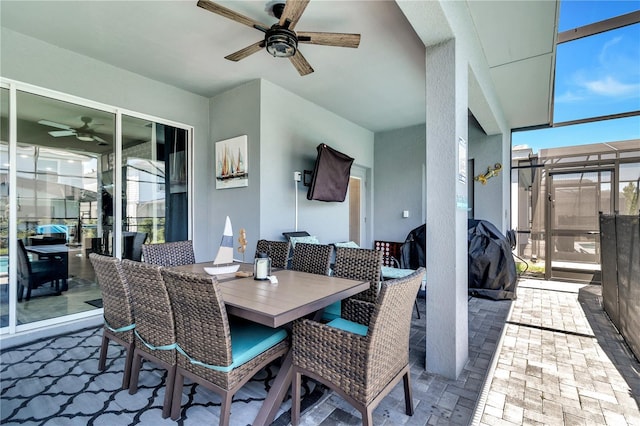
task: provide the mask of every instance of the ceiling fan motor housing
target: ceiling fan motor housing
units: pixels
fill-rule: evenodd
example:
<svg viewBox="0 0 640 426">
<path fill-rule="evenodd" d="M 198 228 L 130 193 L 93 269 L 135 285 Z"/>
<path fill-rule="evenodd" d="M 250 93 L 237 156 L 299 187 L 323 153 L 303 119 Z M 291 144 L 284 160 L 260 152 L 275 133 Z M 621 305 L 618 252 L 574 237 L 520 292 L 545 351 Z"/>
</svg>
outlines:
<svg viewBox="0 0 640 426">
<path fill-rule="evenodd" d="M 285 3 L 275 3 L 272 7 L 272 11 L 274 15 L 277 19 L 280 19 L 285 8 Z"/>
<path fill-rule="evenodd" d="M 274 26 L 265 33 L 265 45 L 268 52 L 275 57 L 290 57 L 295 55 L 297 49 L 298 41 L 296 34 L 292 31 L 275 24 Z"/>
</svg>

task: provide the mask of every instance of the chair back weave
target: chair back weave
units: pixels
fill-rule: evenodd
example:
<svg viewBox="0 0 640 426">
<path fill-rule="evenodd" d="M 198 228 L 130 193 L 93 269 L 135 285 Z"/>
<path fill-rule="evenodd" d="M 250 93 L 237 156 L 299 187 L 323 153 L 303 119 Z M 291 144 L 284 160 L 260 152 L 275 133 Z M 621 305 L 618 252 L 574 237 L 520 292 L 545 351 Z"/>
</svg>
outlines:
<svg viewBox="0 0 640 426">
<path fill-rule="evenodd" d="M 313 244 L 299 242 L 295 245 L 291 269 L 297 271 L 323 275 L 328 275 L 330 270 L 330 264 L 333 247 L 329 245 Z"/>
<path fill-rule="evenodd" d="M 142 244 L 142 254 L 144 262 L 168 267 L 191 264 L 195 264 L 195 258 L 192 240 L 181 241 L 153 244 Z"/>
<path fill-rule="evenodd" d="M 161 274 L 162 266 L 152 265 L 140 262 L 124 259 L 122 265 L 126 279 L 130 287 L 136 322 L 136 335 L 143 343 L 136 346 L 170 364 L 175 364 L 175 350 L 155 350 L 148 347 L 159 348 L 171 347 L 176 341 L 176 336 L 172 306 Z"/>
<path fill-rule="evenodd" d="M 272 267 L 286 269 L 287 267 L 288 259 L 290 248 L 290 241 L 271 241 L 262 239 L 257 242 L 255 256 L 257 257 L 258 253 L 263 252 L 268 254 L 271 259 Z"/>
<path fill-rule="evenodd" d="M 381 270 L 383 253 L 377 250 L 371 249 L 340 247 L 336 247 L 336 258 L 334 268 L 334 276 L 342 278 L 361 280 L 365 280 L 370 282 L 370 289 L 353 296 L 352 298 L 374 303 L 377 297 L 379 284 L 381 277 Z"/>
<path fill-rule="evenodd" d="M 380 291 L 370 320 L 368 332 L 369 346 L 369 361 L 367 367 L 367 376 L 372 381 L 368 394 L 375 395 L 409 362 L 409 343 L 413 305 L 424 275 L 424 268 L 420 268 L 412 274 L 402 278 L 382 282 Z"/>
<path fill-rule="evenodd" d="M 106 324 L 113 329 L 119 329 L 135 324 L 131 294 L 120 260 L 118 258 L 102 255 L 95 253 L 90 253 L 89 258 L 95 272 L 98 284 L 102 294 L 104 317 Z M 118 333 L 118 336 L 130 344 L 133 340 L 133 329 Z"/>
<path fill-rule="evenodd" d="M 226 309 L 219 290 L 217 281 L 215 277 L 170 270 L 164 270 L 162 274 L 174 309 L 177 342 L 180 348 L 190 357 L 206 364 L 220 366 L 229 366 L 233 361 L 231 347 L 231 336 Z M 180 356 L 179 364 L 186 363 Z"/>
</svg>

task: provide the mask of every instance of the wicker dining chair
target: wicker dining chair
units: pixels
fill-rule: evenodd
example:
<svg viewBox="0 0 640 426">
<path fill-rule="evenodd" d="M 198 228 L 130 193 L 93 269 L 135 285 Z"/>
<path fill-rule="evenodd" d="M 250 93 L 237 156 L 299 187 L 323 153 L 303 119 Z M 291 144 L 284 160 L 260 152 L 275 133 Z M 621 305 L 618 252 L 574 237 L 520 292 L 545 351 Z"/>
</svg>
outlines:
<svg viewBox="0 0 640 426">
<path fill-rule="evenodd" d="M 169 267 L 196 263 L 195 258 L 193 244 L 191 240 L 181 241 L 142 245 L 142 253 L 143 261 L 147 263 Z"/>
<path fill-rule="evenodd" d="M 343 312 L 343 317 L 325 324 L 306 319 L 294 322 L 292 343 L 293 355 L 292 410 L 291 419 L 292 425 L 297 425 L 300 419 L 300 391 L 302 376 L 307 376 L 331 388 L 361 413 L 363 426 L 372 425 L 372 411 L 402 378 L 404 383 L 405 409 L 407 415 L 413 415 L 413 408 L 409 361 L 409 341 L 411 326 L 412 307 L 424 274 L 424 267 L 406 277 L 383 282 L 376 303 L 354 300 L 351 306 L 360 305 L 360 308 Z"/>
<path fill-rule="evenodd" d="M 125 276 L 130 287 L 136 322 L 135 334 L 136 340 L 129 389 L 129 394 L 136 394 L 138 386 L 138 382 L 142 359 L 143 358 L 167 370 L 167 376 L 162 414 L 165 419 L 170 413 L 176 370 L 176 352 L 175 348 L 176 336 L 172 306 L 161 274 L 163 267 L 124 259 L 122 265 Z"/>
<path fill-rule="evenodd" d="M 293 251 L 293 256 L 291 268 L 292 270 L 316 274 L 323 275 L 328 275 L 330 270 L 330 265 L 333 248 L 331 245 L 312 244 L 299 242 L 296 245 Z"/>
<path fill-rule="evenodd" d="M 275 329 L 252 322 L 235 318 L 233 322 L 229 321 L 216 278 L 208 276 L 165 269 L 162 273 L 174 310 L 177 339 L 178 361 L 171 413 L 172 419 L 177 420 L 180 416 L 184 377 L 220 395 L 222 399 L 219 425 L 229 425 L 232 396 L 261 369 L 287 352 L 289 348 L 286 330 Z"/>
<path fill-rule="evenodd" d="M 336 247 L 336 256 L 334 268 L 334 276 L 349 279 L 365 280 L 370 282 L 370 288 L 365 291 L 351 297 L 349 300 L 354 299 L 367 301 L 372 303 L 376 301 L 379 285 L 381 278 L 381 270 L 383 253 L 377 250 L 370 249 L 343 247 Z"/>
<path fill-rule="evenodd" d="M 135 348 L 134 335 L 135 323 L 130 290 L 119 259 L 90 252 L 89 258 L 94 270 L 98 284 L 100 288 L 102 297 L 104 322 L 102 340 L 97 368 L 102 372 L 106 367 L 106 358 L 108 346 L 110 341 L 116 342 L 125 348 L 126 353 L 122 385 L 122 389 L 129 388 L 132 363 Z"/>
<path fill-rule="evenodd" d="M 257 241 L 255 256 L 257 257 L 259 252 L 267 253 L 271 259 L 271 263 L 272 267 L 286 269 L 287 266 L 290 248 L 290 241 L 271 241 L 262 239 Z"/>
</svg>

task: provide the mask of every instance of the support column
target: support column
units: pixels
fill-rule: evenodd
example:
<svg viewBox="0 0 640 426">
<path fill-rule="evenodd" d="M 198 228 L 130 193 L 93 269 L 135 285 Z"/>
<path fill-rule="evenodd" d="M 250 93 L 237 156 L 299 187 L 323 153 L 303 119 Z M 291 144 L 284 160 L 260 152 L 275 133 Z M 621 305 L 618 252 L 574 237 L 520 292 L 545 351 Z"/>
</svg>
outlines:
<svg viewBox="0 0 640 426">
<path fill-rule="evenodd" d="M 466 176 L 468 128 L 467 120 L 468 98 L 468 66 L 456 49 L 456 43 L 453 39 L 427 48 L 426 53 L 426 260 L 427 275 L 426 320 L 426 370 L 453 379 L 458 377 L 468 358 L 468 327 L 467 224 L 467 186 L 473 177 Z"/>
</svg>

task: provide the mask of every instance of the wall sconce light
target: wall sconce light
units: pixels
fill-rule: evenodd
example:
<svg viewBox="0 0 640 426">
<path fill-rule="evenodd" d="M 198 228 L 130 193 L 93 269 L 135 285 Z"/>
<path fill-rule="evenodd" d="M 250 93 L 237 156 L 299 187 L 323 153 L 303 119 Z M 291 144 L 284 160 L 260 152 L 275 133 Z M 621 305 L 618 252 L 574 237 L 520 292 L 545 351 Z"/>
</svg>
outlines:
<svg viewBox="0 0 640 426">
<path fill-rule="evenodd" d="M 479 175 L 474 178 L 475 181 L 479 181 L 482 185 L 486 184 L 488 179 L 492 177 L 498 176 L 500 171 L 502 170 L 502 165 L 499 163 L 495 163 L 493 167 L 494 168 L 489 167 L 487 168 L 487 172 Z"/>
</svg>

